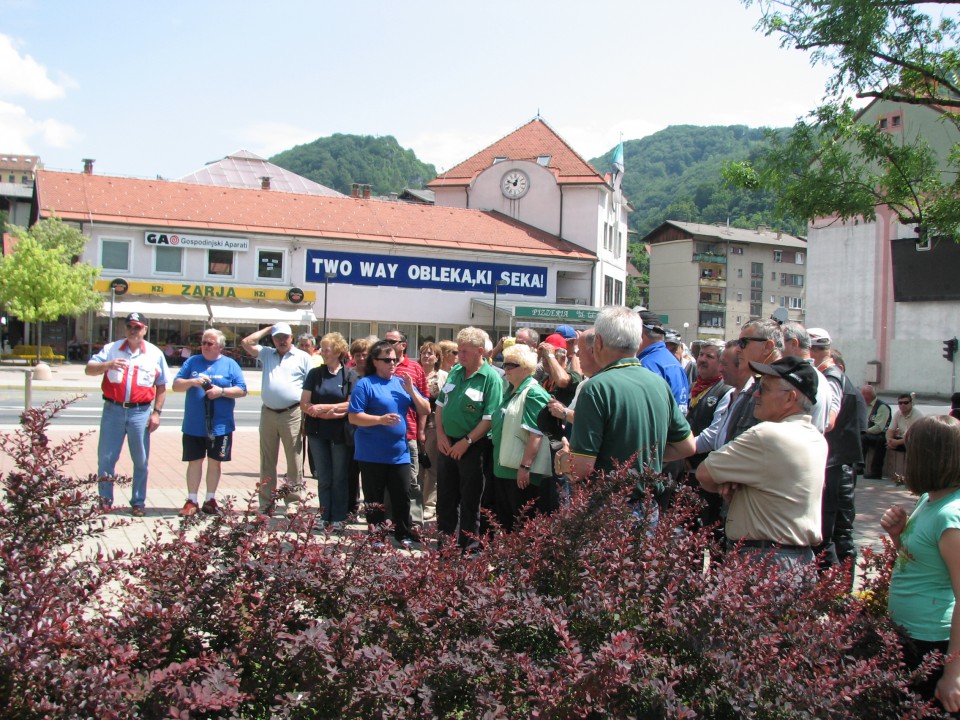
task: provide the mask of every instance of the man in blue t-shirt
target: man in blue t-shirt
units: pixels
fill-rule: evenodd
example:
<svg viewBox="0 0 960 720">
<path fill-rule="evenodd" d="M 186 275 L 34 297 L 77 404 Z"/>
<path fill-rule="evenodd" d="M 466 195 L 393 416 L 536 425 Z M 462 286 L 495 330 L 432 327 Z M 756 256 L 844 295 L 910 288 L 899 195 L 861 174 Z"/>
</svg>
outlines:
<svg viewBox="0 0 960 720">
<path fill-rule="evenodd" d="M 231 460 L 232 434 L 235 429 L 234 412 L 236 399 L 248 394 L 241 369 L 236 361 L 222 354 L 226 338 L 220 330 L 208 329 L 202 334 L 201 355 L 193 355 L 185 361 L 173 382 L 173 391 L 187 391 L 182 428 L 183 461 L 187 462 L 187 480 L 188 498 L 179 514 L 183 516 L 193 516 L 200 510 L 206 514 L 217 514 L 219 510 L 215 497 L 221 474 L 221 464 Z M 206 499 L 200 506 L 198 494 L 205 456 L 208 460 L 206 475 Z"/>
<path fill-rule="evenodd" d="M 665 330 L 658 315 L 648 309 L 638 312 L 644 328 L 642 342 L 637 357 L 643 367 L 663 377 L 669 386 L 681 412 L 685 415 L 689 404 L 689 381 L 681 363 L 665 344 Z"/>
</svg>

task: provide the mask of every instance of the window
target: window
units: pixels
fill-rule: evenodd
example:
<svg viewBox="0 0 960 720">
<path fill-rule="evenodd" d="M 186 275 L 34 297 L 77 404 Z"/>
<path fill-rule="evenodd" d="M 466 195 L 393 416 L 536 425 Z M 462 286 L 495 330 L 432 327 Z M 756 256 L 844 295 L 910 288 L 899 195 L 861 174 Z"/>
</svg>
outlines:
<svg viewBox="0 0 960 720">
<path fill-rule="evenodd" d="M 781 285 L 800 287 L 803 287 L 803 282 L 804 276 L 799 274 L 795 274 L 781 273 Z"/>
<path fill-rule="evenodd" d="M 743 270 L 742 268 L 738 268 L 737 271 L 737 276 L 738 278 L 742 278 L 743 276 Z"/>
<path fill-rule="evenodd" d="M 782 261 L 782 251 L 776 250 L 774 252 L 774 262 L 777 263 L 781 263 Z"/>
<path fill-rule="evenodd" d="M 800 297 L 789 297 L 789 305 L 790 309 L 798 309 L 798 310 L 803 308 L 803 299 Z"/>
<path fill-rule="evenodd" d="M 900 127 L 901 123 L 901 116 L 897 115 L 893 115 L 891 119 L 891 123 L 892 127 Z"/>
<path fill-rule="evenodd" d="M 257 278 L 262 279 L 272 279 L 283 280 L 283 251 L 275 250 L 258 250 Z"/>
<path fill-rule="evenodd" d="M 100 264 L 104 270 L 129 271 L 130 267 L 130 240 L 112 240 L 102 239 L 100 246 Z"/>
<path fill-rule="evenodd" d="M 604 282 L 604 305 L 621 305 L 623 302 L 623 283 L 605 275 Z"/>
<path fill-rule="evenodd" d="M 771 274 L 771 280 L 775 281 L 777 278 L 777 276 L 776 271 L 772 271 Z"/>
<path fill-rule="evenodd" d="M 762 277 L 763 273 L 763 263 L 751 262 L 751 277 Z"/>
<path fill-rule="evenodd" d="M 8 182 L 11 183 L 15 183 L 15 175 L 11 174 L 8 177 Z"/>
<path fill-rule="evenodd" d="M 551 159 L 551 155 L 539 155 L 537 158 L 537 163 L 540 165 L 545 167 L 549 165 Z"/>
<path fill-rule="evenodd" d="M 493 160 L 493 164 L 497 164 L 501 162 L 506 161 L 508 158 L 505 156 L 495 156 Z"/>
<path fill-rule="evenodd" d="M 743 299 L 743 293 L 741 292 L 737 292 L 737 299 L 738 301 L 742 301 Z"/>
<path fill-rule="evenodd" d="M 208 250 L 207 275 L 216 276 L 233 277 L 233 267 L 234 255 L 233 251 L 221 250 Z"/>
<path fill-rule="evenodd" d="M 775 304 L 776 300 L 775 296 L 771 295 L 770 298 L 769 303 L 772 304 L 770 305 Z"/>
<path fill-rule="evenodd" d="M 155 248 L 155 273 L 177 274 L 178 275 L 182 274 L 182 259 L 183 249 L 180 247 L 161 247 L 159 246 Z"/>
<path fill-rule="evenodd" d="M 880 118 L 879 122 L 879 126 L 881 129 L 885 129 L 888 127 L 888 123 L 886 118 Z"/>
<path fill-rule="evenodd" d="M 742 255 L 744 254 L 744 248 L 742 247 L 731 246 L 730 251 L 731 254 Z"/>
<path fill-rule="evenodd" d="M 795 263 L 799 265 L 803 265 L 804 263 L 804 254 L 801 252 L 796 252 L 795 257 Z"/>
</svg>

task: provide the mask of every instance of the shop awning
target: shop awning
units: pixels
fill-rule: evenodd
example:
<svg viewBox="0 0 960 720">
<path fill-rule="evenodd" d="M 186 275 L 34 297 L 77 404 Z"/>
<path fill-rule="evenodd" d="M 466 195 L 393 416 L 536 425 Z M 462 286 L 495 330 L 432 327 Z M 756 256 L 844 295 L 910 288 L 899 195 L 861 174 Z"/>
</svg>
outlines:
<svg viewBox="0 0 960 720">
<path fill-rule="evenodd" d="M 210 313 L 204 303 L 183 303 L 136 301 L 115 301 L 114 306 L 114 316 L 121 318 L 132 312 L 144 313 L 148 320 L 159 319 L 192 320 L 210 322 L 211 312 L 213 323 L 265 324 L 284 321 L 294 325 L 302 325 L 312 323 L 316 318 L 310 306 L 304 306 L 297 308 L 280 308 L 262 305 L 251 305 L 235 306 L 210 304 Z M 98 314 L 103 317 L 110 317 L 110 301 L 103 304 Z"/>
</svg>

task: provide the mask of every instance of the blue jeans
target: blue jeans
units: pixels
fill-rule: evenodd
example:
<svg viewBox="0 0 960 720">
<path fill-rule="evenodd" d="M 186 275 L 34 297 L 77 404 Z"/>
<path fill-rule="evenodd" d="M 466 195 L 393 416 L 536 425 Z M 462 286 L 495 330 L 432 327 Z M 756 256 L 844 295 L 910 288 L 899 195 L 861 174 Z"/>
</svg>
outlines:
<svg viewBox="0 0 960 720">
<path fill-rule="evenodd" d="M 330 440 L 307 435 L 309 451 L 314 460 L 318 481 L 318 498 L 322 513 L 323 520 L 329 522 L 343 522 L 347 516 L 348 494 L 348 470 L 351 452 L 349 447 L 344 443 L 337 444 Z"/>
<path fill-rule="evenodd" d="M 98 448 L 98 490 L 100 497 L 113 504 L 113 478 L 125 437 L 134 468 L 133 477 L 131 505 L 144 507 L 147 485 L 150 436 L 147 428 L 152 409 L 150 405 L 125 409 L 120 405 L 104 402 Z"/>
</svg>

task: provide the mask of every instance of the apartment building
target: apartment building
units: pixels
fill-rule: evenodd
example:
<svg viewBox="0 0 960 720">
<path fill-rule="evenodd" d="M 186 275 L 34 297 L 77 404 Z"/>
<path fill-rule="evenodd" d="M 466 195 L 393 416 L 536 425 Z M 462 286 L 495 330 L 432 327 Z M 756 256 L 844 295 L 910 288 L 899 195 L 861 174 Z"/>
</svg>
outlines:
<svg viewBox="0 0 960 720">
<path fill-rule="evenodd" d="M 667 325 L 681 332 L 685 342 L 714 338 L 727 340 L 737 337 L 741 326 L 749 320 L 776 315 L 804 322 L 807 244 L 803 239 L 777 232 L 764 225 L 752 230 L 667 220 L 641 240 L 650 247 L 650 307 L 664 318 Z"/>
</svg>

